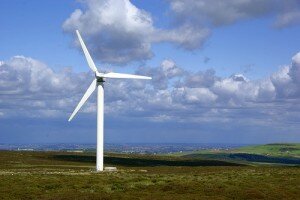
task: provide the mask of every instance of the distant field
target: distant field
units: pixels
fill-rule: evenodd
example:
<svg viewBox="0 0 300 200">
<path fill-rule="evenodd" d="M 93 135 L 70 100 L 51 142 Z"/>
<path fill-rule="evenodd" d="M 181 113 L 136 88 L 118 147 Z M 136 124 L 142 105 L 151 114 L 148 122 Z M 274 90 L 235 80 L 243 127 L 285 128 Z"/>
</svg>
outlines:
<svg viewBox="0 0 300 200">
<path fill-rule="evenodd" d="M 254 164 L 291 165 L 300 165 L 300 144 L 268 144 L 266 145 L 262 145 L 248 146 L 235 149 L 223 150 L 206 150 L 187 152 L 183 152 L 171 154 L 171 156 L 193 159 L 207 159 L 228 161 L 232 162 L 248 164 Z"/>
<path fill-rule="evenodd" d="M 0 151 L 0 199 L 150 199 L 228 199 L 297 199 L 300 195 L 300 168 L 295 166 L 250 166 L 246 163 L 211 159 L 198 159 L 181 157 L 114 154 L 108 154 L 105 158 L 105 166 L 117 166 L 118 172 L 94 173 L 95 157 L 92 153 L 40 152 L 22 152 Z"/>
<path fill-rule="evenodd" d="M 258 145 L 252 146 L 248 146 L 239 148 L 232 151 L 233 152 L 246 153 L 257 154 L 266 155 L 279 156 L 292 157 L 296 157 L 300 158 L 300 145 L 299 143 L 291 144 L 281 144 L 280 143 L 276 144 Z"/>
</svg>

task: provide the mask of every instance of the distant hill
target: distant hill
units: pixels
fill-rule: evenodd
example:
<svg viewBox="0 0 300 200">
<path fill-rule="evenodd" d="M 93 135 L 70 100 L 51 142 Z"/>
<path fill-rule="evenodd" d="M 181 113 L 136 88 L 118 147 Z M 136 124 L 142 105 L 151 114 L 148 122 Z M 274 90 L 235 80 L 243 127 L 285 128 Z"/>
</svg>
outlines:
<svg viewBox="0 0 300 200">
<path fill-rule="evenodd" d="M 230 151 L 233 153 L 242 153 L 255 154 L 264 155 L 277 156 L 292 157 L 296 157 L 300 158 L 300 143 L 276 143 L 272 144 L 260 145 L 249 146 L 238 148 Z"/>
<path fill-rule="evenodd" d="M 189 152 L 184 152 L 172 155 L 177 156 L 184 158 L 195 159 L 208 159 L 228 161 L 234 162 L 264 164 L 264 163 L 277 164 L 300 165 L 300 144 L 275 144 L 257 145 L 242 147 L 234 149 L 224 150 L 204 150 Z"/>
</svg>

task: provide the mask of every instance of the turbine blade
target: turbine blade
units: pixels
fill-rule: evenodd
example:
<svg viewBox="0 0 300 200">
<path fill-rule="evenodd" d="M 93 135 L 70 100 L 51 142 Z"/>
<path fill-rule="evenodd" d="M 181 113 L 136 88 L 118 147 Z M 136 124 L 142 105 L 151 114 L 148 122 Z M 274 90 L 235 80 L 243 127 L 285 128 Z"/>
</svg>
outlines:
<svg viewBox="0 0 300 200">
<path fill-rule="evenodd" d="M 87 100 L 93 92 L 97 87 L 97 79 L 94 79 L 90 86 L 89 87 L 80 101 L 71 115 L 68 121 L 71 121 L 76 114 L 82 106 Z"/>
<path fill-rule="evenodd" d="M 88 64 L 92 71 L 95 72 L 97 71 L 97 69 L 90 55 L 84 42 L 78 30 L 76 30 L 76 33 L 80 43 L 85 56 Z"/>
<path fill-rule="evenodd" d="M 151 77 L 136 75 L 127 74 L 119 73 L 115 73 L 112 72 L 104 74 L 103 73 L 102 77 L 107 78 L 114 78 L 129 79 L 152 79 Z"/>
</svg>

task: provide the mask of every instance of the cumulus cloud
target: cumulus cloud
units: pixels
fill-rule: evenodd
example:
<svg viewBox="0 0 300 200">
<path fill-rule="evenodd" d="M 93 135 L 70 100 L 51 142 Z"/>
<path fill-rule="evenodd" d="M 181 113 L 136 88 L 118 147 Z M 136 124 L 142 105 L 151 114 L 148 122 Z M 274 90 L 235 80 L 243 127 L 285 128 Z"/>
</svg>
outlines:
<svg viewBox="0 0 300 200">
<path fill-rule="evenodd" d="M 300 107 L 298 103 L 300 96 L 300 52 L 292 58 L 291 64 L 282 67 L 268 77 L 258 80 L 250 80 L 242 74 L 235 74 L 229 77 L 218 77 L 213 70 L 190 72 L 185 70 L 170 59 L 165 60 L 157 67 L 140 68 L 135 73 L 154 77 L 152 81 L 130 80 L 107 80 L 105 87 L 105 114 L 118 119 L 125 115 L 127 119 L 132 118 L 166 122 L 164 121 L 198 123 L 209 122 L 232 122 L 257 123 L 262 124 L 262 119 L 266 124 L 279 123 L 289 120 L 294 116 L 300 113 Z M 1 118 L 6 117 L 24 116 L 29 117 L 67 117 L 71 113 L 92 80 L 92 75 L 87 73 L 76 73 L 67 68 L 56 72 L 43 63 L 34 59 L 22 56 L 17 56 L 1 63 L 0 68 L 0 106 Z M 82 112 L 95 113 L 96 109 L 96 103 L 95 98 L 91 98 L 83 108 Z"/>
<path fill-rule="evenodd" d="M 183 1 L 179 0 L 169 0 L 172 11 L 176 14 L 176 18 L 179 22 L 183 22 L 187 21 L 195 23 L 205 23 L 208 21 L 216 26 L 227 25 L 243 19 L 258 17 L 262 16 L 266 14 L 276 8 L 276 3 L 272 0 L 233 0 L 229 1 L 217 0 L 187 0 Z"/>
<path fill-rule="evenodd" d="M 274 26 L 278 28 L 284 28 L 289 26 L 296 25 L 300 24 L 300 1 L 296 0 L 288 0 L 280 2 L 282 3 L 282 5 L 279 15 L 277 16 L 277 20 L 275 21 Z"/>
<path fill-rule="evenodd" d="M 114 63 L 127 63 L 131 61 L 139 61 L 151 58 L 153 55 L 151 48 L 152 43 L 163 42 L 170 42 L 183 48 L 190 49 L 194 49 L 201 46 L 210 33 L 208 29 L 197 26 L 185 24 L 179 27 L 176 27 L 172 29 L 159 29 L 154 26 L 151 14 L 143 10 L 138 8 L 128 0 L 85 0 L 81 2 L 87 7 L 84 9 L 76 9 L 63 24 L 64 31 L 74 33 L 75 29 L 80 30 L 90 49 L 95 58 L 105 62 Z"/>
<path fill-rule="evenodd" d="M 290 70 L 289 75 L 291 78 L 295 83 L 296 84 L 300 84 L 300 53 L 297 53 L 292 59 L 292 66 Z"/>
<path fill-rule="evenodd" d="M 176 77 L 180 77 L 185 73 L 184 69 L 181 68 L 177 66 L 175 62 L 172 60 L 166 59 L 161 63 L 160 67 L 150 68 L 142 68 L 138 69 L 138 73 L 141 73 L 146 74 L 152 77 L 152 82 L 155 89 L 166 89 L 169 87 L 169 83 L 171 79 L 176 79 Z"/>
<path fill-rule="evenodd" d="M 199 49 L 197 48 L 202 47 L 207 38 L 211 35 L 211 31 L 207 28 L 204 28 L 198 25 L 186 23 L 176 28 L 169 30 L 157 30 L 155 34 L 155 36 L 153 36 L 153 41 L 158 42 L 165 42 L 165 41 L 177 44 L 179 46 L 185 49 L 190 50 Z"/>
<path fill-rule="evenodd" d="M 275 73 L 271 76 L 271 80 L 274 85 L 276 90 L 276 94 L 278 98 L 283 98 L 283 99 L 287 98 L 291 99 L 292 98 L 298 98 L 300 94 L 300 80 L 299 82 L 300 74 L 300 55 L 298 52 L 292 59 L 292 63 L 290 66 L 286 66 L 282 67 L 279 71 Z"/>
<path fill-rule="evenodd" d="M 85 81 L 87 77 L 87 73 L 74 73 L 70 68 L 66 68 L 58 72 L 55 72 L 45 64 L 37 60 L 28 57 L 20 56 L 14 56 L 9 60 L 1 63 L 0 68 L 0 92 L 1 98 L 0 109 L 3 114 L 2 116 L 14 116 L 27 115 L 31 117 L 34 116 L 47 115 L 52 116 L 60 113 L 67 108 L 65 106 L 73 102 L 69 95 L 77 96 L 76 91 L 83 89 L 83 87 L 87 85 Z"/>
<path fill-rule="evenodd" d="M 300 9 L 290 12 L 287 12 L 280 15 L 278 17 L 277 21 L 275 23 L 275 27 L 279 28 L 283 28 L 291 25 L 299 24 L 300 22 Z"/>
<path fill-rule="evenodd" d="M 289 0 L 285 1 L 275 0 L 233 0 L 229 1 L 217 0 L 168 0 L 170 5 L 169 10 L 169 15 L 165 16 L 170 18 L 172 22 L 164 27 L 157 28 L 154 23 L 153 16 L 148 12 L 135 6 L 130 0 L 81 0 L 82 8 L 74 10 L 68 18 L 63 23 L 63 30 L 74 35 L 76 29 L 80 30 L 94 58 L 103 62 L 123 64 L 135 61 L 144 61 L 153 57 L 154 55 L 151 49 L 152 43 L 161 43 L 168 42 L 187 50 L 193 50 L 201 48 L 212 33 L 212 30 L 220 26 L 229 25 L 239 21 L 270 16 L 275 16 L 274 26 L 278 28 L 282 28 L 300 23 L 300 4 L 298 0 Z M 79 48 L 77 39 L 75 40 Z"/>
<path fill-rule="evenodd" d="M 137 8 L 128 0 L 87 0 L 83 3 L 88 7 L 84 10 L 76 9 L 67 20 L 63 23 L 63 29 L 68 32 L 72 32 L 76 29 L 80 30 L 89 45 L 89 49 L 93 52 L 95 57 L 102 61 L 116 63 L 125 63 L 131 61 L 132 59 L 137 60 L 144 60 L 152 57 L 150 38 L 154 30 L 152 19 L 150 15 L 144 11 Z"/>
<path fill-rule="evenodd" d="M 184 89 L 184 93 L 182 96 L 184 97 L 184 101 L 187 103 L 192 103 L 209 104 L 213 104 L 216 99 L 217 99 L 217 95 L 212 92 L 212 91 L 207 88 L 181 88 L 179 89 Z"/>
<path fill-rule="evenodd" d="M 299 112 L 299 105 L 294 103 L 300 99 L 299 87 L 300 88 L 299 80 L 300 58 L 299 53 L 292 58 L 292 64 L 281 67 L 278 71 L 265 78 L 258 80 L 250 80 L 242 74 L 235 74 L 227 78 L 217 76 L 213 70 L 190 72 L 184 70 L 177 66 L 177 71 L 182 71 L 175 78 L 163 76 L 163 80 L 168 83 L 164 87 L 159 90 L 162 95 L 157 101 L 161 108 L 157 109 L 155 105 L 154 110 L 165 116 L 169 116 L 169 119 L 181 121 L 198 121 L 208 120 L 204 116 L 208 116 L 213 120 L 237 120 L 254 121 L 259 124 L 261 119 L 283 120 L 284 116 L 290 116 L 292 112 Z M 159 74 L 163 74 L 163 64 L 161 66 L 149 69 L 145 73 L 154 77 Z M 151 106 L 151 101 L 144 99 L 144 105 Z M 156 88 L 155 83 L 151 85 Z M 164 107 L 165 112 L 161 113 Z M 157 96 L 159 92 L 154 92 Z M 164 103 L 163 99 L 168 99 Z M 154 71 L 157 73 L 152 73 Z"/>
<path fill-rule="evenodd" d="M 254 18 L 258 18 L 270 15 L 275 15 L 278 17 L 274 23 L 276 27 L 284 27 L 300 23 L 299 22 L 299 18 L 300 4 L 298 0 L 289 0 L 285 1 L 275 0 L 233 0 L 229 1 L 217 0 L 187 0 L 183 1 L 179 0 L 169 0 L 171 10 L 175 16 L 175 21 L 178 23 L 184 23 L 189 22 L 195 24 L 205 24 L 209 25 L 216 26 L 228 25 L 242 20 Z"/>
</svg>

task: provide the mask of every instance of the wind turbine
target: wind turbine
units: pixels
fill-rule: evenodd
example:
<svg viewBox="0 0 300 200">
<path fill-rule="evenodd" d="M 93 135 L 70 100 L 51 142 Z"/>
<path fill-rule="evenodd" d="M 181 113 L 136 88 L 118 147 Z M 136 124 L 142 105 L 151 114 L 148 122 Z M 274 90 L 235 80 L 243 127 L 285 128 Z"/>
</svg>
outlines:
<svg viewBox="0 0 300 200">
<path fill-rule="evenodd" d="M 133 79 L 152 79 L 151 77 L 135 75 L 109 72 L 110 73 L 100 73 L 97 69 L 86 47 L 78 30 L 76 30 L 76 33 L 90 69 L 95 73 L 95 77 L 91 84 L 80 101 L 71 115 L 68 121 L 71 121 L 76 114 L 82 106 L 87 100 L 93 92 L 97 89 L 97 134 L 96 167 L 96 171 L 103 171 L 103 165 L 104 161 L 103 157 L 104 147 L 104 86 L 105 78 L 110 78 Z"/>
</svg>

